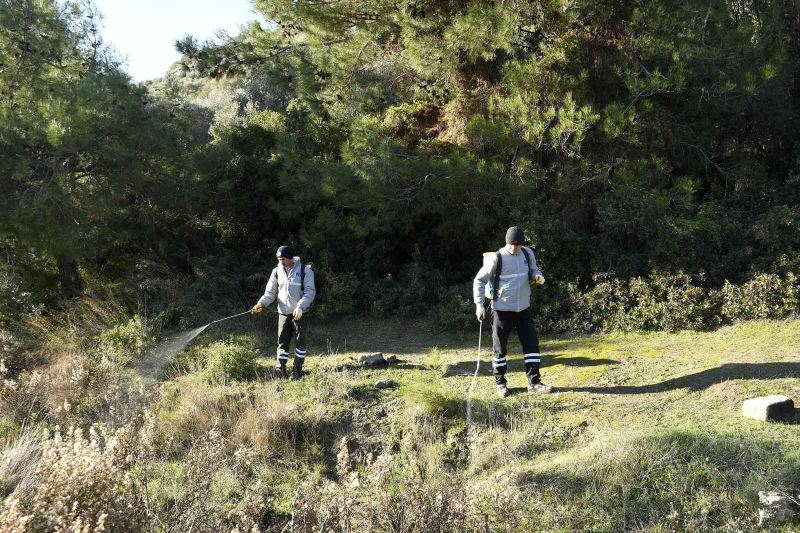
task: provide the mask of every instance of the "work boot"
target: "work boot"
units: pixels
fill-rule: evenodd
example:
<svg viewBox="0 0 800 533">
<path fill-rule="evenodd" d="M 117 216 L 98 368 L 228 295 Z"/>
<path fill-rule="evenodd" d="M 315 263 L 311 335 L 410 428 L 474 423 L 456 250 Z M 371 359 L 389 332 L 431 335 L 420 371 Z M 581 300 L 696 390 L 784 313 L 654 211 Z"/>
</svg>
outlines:
<svg viewBox="0 0 800 533">
<path fill-rule="evenodd" d="M 302 377 L 302 360 L 295 359 L 291 375 L 289 378 L 292 381 L 299 381 Z"/>
<path fill-rule="evenodd" d="M 528 392 L 541 393 L 548 393 L 552 392 L 553 388 L 551 385 L 548 385 L 541 382 L 535 383 L 529 383 L 527 388 Z"/>
<path fill-rule="evenodd" d="M 282 363 L 278 365 L 277 364 L 274 373 L 275 378 L 284 379 L 288 377 L 288 374 L 285 363 Z"/>
<path fill-rule="evenodd" d="M 500 398 L 504 398 L 508 395 L 509 391 L 506 383 L 499 383 L 497 384 L 496 385 L 497 393 Z"/>
</svg>

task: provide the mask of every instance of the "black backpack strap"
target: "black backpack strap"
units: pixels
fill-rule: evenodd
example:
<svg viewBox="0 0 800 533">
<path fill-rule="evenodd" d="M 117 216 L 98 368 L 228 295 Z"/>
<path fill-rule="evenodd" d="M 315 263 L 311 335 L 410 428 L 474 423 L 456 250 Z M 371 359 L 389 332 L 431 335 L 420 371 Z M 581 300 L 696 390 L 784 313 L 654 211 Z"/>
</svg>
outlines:
<svg viewBox="0 0 800 533">
<path fill-rule="evenodd" d="M 495 298 L 499 287 L 499 281 L 502 269 L 502 257 L 500 252 L 496 252 L 496 265 L 494 278 L 493 282 L 493 286 L 495 291 Z"/>
<path fill-rule="evenodd" d="M 305 270 L 306 266 L 305 263 L 301 263 L 301 293 L 305 294 L 304 293 L 305 285 L 304 287 L 305 274 Z"/>
<path fill-rule="evenodd" d="M 531 278 L 531 262 L 530 255 L 527 249 L 528 248 L 522 247 L 522 250 L 524 254 L 526 260 L 527 268 L 528 279 L 530 282 Z"/>
</svg>

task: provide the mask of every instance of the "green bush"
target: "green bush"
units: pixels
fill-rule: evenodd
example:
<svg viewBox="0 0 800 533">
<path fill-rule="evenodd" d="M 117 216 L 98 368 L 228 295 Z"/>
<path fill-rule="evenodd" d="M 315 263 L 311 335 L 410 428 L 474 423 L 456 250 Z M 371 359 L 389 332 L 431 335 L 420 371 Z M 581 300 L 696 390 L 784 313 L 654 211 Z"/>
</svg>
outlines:
<svg viewBox="0 0 800 533">
<path fill-rule="evenodd" d="M 14 319 L 31 308 L 33 304 L 31 293 L 23 289 L 25 281 L 12 266 L 4 262 L 0 262 L 0 299 L 3 303 L 0 313 L 0 324 Z"/>
<path fill-rule="evenodd" d="M 751 280 L 739 285 L 728 282 L 720 289 L 708 288 L 704 276 L 694 277 L 684 272 L 652 273 L 646 277 L 636 277 L 626 280 L 609 273 L 594 274 L 592 287 L 581 290 L 576 282 L 556 280 L 534 290 L 532 301 L 535 322 L 541 331 L 585 333 L 619 331 L 654 331 L 705 330 L 742 320 L 788 318 L 797 312 L 800 299 L 796 275 L 757 274 Z M 416 268 L 406 272 L 402 283 L 389 277 L 362 291 L 372 296 L 371 308 L 374 313 L 385 316 L 426 315 L 440 330 L 465 331 L 474 327 L 474 307 L 471 296 L 471 286 L 466 284 L 446 286 L 436 273 L 424 273 Z"/>
<path fill-rule="evenodd" d="M 474 312 L 475 307 L 471 295 L 471 288 L 463 287 L 448 287 L 440 291 L 439 302 L 433 309 L 433 316 L 435 323 L 440 330 L 465 330 L 476 327 L 477 323 Z"/>
<path fill-rule="evenodd" d="M 124 366 L 140 358 L 153 339 L 152 327 L 139 315 L 135 315 L 124 324 L 118 324 L 107 330 L 101 332 L 98 338 L 97 354 L 102 358 L 119 365 Z"/>
<path fill-rule="evenodd" d="M 690 276 L 682 272 L 675 274 L 653 274 L 648 278 L 635 278 L 629 281 L 628 289 L 633 303 L 630 314 L 626 317 L 625 330 L 677 331 L 683 329 L 705 329 L 706 327 L 718 325 L 719 308 L 716 302 L 708 299 L 704 288 L 695 284 Z"/>
<path fill-rule="evenodd" d="M 727 282 L 719 292 L 719 297 L 721 301 L 721 315 L 727 321 L 787 318 L 798 311 L 798 291 L 796 275 L 790 273 L 783 277 L 771 274 L 760 273 L 754 276 L 750 281 L 737 286 Z"/>
<path fill-rule="evenodd" d="M 224 382 L 230 380 L 245 380 L 255 376 L 257 352 L 251 348 L 235 343 L 227 343 L 223 341 L 217 341 L 200 349 L 200 357 L 205 360 L 204 371 L 207 379 L 213 382 Z"/>
<path fill-rule="evenodd" d="M 646 278 L 638 277 L 625 281 L 608 274 L 594 275 L 594 286 L 582 292 L 569 283 L 563 291 L 566 299 L 566 312 L 560 308 L 561 316 L 543 316 L 543 322 L 556 331 L 582 332 L 647 330 L 651 331 L 691 329 L 707 329 L 740 320 L 787 318 L 798 311 L 798 291 L 794 274 L 783 277 L 772 274 L 758 274 L 746 283 L 735 285 L 727 281 L 721 290 L 704 288 L 702 278 L 696 280 L 681 271 L 675 274 L 653 273 Z"/>
<path fill-rule="evenodd" d="M 457 419 L 465 415 L 466 404 L 461 397 L 449 391 L 444 391 L 428 383 L 417 383 L 412 386 L 404 390 L 403 394 L 406 400 L 420 405 L 426 415 L 434 417 L 441 417 L 453 419 Z"/>
<path fill-rule="evenodd" d="M 420 316 L 427 314 L 432 306 L 436 301 L 436 289 L 444 285 L 442 273 L 436 272 L 427 272 L 419 263 L 412 263 L 396 277 L 388 275 L 374 284 L 369 293 L 370 297 L 369 301 L 372 312 L 381 316 L 397 316 L 401 317 Z"/>
<path fill-rule="evenodd" d="M 324 291 L 320 291 L 314 305 L 314 314 L 323 320 L 356 313 L 360 305 L 360 301 L 364 295 L 363 283 L 354 272 L 327 275 Z"/>
</svg>

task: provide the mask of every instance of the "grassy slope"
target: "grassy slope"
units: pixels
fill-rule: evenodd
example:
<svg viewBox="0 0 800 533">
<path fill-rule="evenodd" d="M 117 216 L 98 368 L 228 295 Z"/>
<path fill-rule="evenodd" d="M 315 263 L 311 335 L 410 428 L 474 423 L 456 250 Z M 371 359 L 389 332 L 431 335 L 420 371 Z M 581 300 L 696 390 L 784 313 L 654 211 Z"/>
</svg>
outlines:
<svg viewBox="0 0 800 533">
<path fill-rule="evenodd" d="M 800 320 L 780 322 L 752 322 L 705 333 L 696 332 L 549 337 L 542 341 L 543 379 L 559 388 L 557 393 L 544 396 L 527 394 L 518 343 L 510 348 L 509 384 L 514 394 L 504 400 L 496 399 L 490 372 L 490 335 L 484 335 L 481 375 L 474 393 L 475 424 L 468 454 L 452 450 L 464 442 L 464 402 L 475 363 L 478 333 L 461 337 L 434 334 L 417 325 L 381 322 L 316 327 L 307 366 L 310 375 L 301 383 L 260 379 L 206 389 L 203 394 L 249 405 L 249 423 L 238 408 L 216 401 L 203 407 L 210 418 L 229 417 L 233 437 L 252 445 L 266 414 L 302 419 L 293 435 L 310 435 L 298 467 L 268 474 L 284 495 L 276 504 L 286 509 L 294 482 L 308 470 L 331 473 L 336 441 L 344 434 L 352 443 L 356 463 L 391 447 L 416 416 L 442 416 L 444 431 L 439 448 L 445 460 L 455 454 L 457 470 L 469 478 L 503 477 L 522 487 L 528 498 L 527 511 L 535 515 L 538 526 L 549 530 L 643 528 L 653 530 L 708 528 L 750 529 L 757 513 L 757 491 L 779 488 L 800 491 L 800 433 L 797 422 L 767 424 L 740 417 L 741 401 L 754 396 L 781 393 L 800 401 Z M 163 386 L 183 393 L 165 394 L 160 408 L 165 427 L 185 422 L 185 412 L 192 409 L 191 384 L 200 382 L 191 373 Z M 385 369 L 358 368 L 352 361 L 359 354 L 374 351 L 396 354 L 403 362 Z M 269 332 L 228 337 L 228 341 L 274 352 L 270 317 Z M 379 379 L 395 379 L 399 388 L 377 391 L 372 385 Z M 265 376 L 273 364 L 271 358 L 260 361 L 260 373 Z M 281 439 L 272 432 L 271 452 L 280 451 Z M 193 356 L 201 357 L 201 345 Z"/>
</svg>

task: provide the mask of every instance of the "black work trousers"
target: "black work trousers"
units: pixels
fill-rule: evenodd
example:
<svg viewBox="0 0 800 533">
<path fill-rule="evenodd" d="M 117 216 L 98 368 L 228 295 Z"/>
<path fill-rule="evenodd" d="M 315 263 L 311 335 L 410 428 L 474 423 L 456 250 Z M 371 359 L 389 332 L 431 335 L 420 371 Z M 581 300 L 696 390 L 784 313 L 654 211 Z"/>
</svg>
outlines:
<svg viewBox="0 0 800 533">
<path fill-rule="evenodd" d="M 519 312 L 507 311 L 493 311 L 493 327 L 492 331 L 493 343 L 493 374 L 497 384 L 506 384 L 505 374 L 507 367 L 507 343 L 512 330 L 516 327 L 522 347 L 526 376 L 530 385 L 541 381 L 540 372 L 541 356 L 539 350 L 539 341 L 533 321 L 531 307 Z"/>
<path fill-rule="evenodd" d="M 293 339 L 295 343 L 295 356 L 293 366 L 297 371 L 300 371 L 307 353 L 305 342 L 307 320 L 304 315 L 298 320 L 294 320 L 292 315 L 279 314 L 278 329 L 278 335 L 277 362 L 281 368 L 285 368 L 289 357 L 290 349 L 290 345 Z"/>
</svg>

